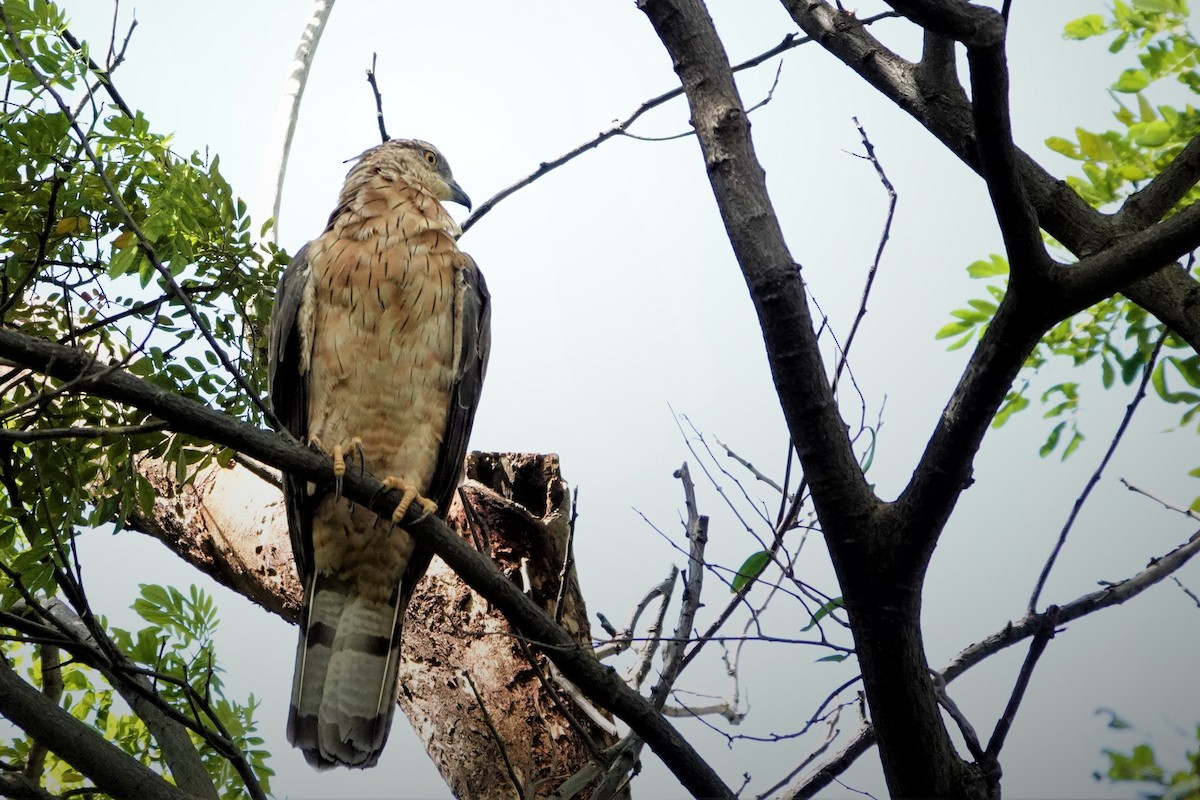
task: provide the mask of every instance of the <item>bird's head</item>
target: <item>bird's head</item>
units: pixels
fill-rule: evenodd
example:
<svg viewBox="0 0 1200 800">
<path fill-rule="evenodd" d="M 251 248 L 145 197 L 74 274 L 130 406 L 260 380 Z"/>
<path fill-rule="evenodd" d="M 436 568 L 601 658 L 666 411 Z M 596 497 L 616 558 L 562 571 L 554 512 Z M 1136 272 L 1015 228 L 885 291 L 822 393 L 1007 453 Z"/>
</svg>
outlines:
<svg viewBox="0 0 1200 800">
<path fill-rule="evenodd" d="M 388 141 L 366 151 L 359 156 L 346 181 L 347 187 L 371 175 L 378 175 L 390 180 L 402 179 L 423 188 L 440 201 L 452 201 L 471 209 L 470 198 L 455 181 L 445 157 L 432 145 L 424 141 L 395 139 Z"/>
</svg>

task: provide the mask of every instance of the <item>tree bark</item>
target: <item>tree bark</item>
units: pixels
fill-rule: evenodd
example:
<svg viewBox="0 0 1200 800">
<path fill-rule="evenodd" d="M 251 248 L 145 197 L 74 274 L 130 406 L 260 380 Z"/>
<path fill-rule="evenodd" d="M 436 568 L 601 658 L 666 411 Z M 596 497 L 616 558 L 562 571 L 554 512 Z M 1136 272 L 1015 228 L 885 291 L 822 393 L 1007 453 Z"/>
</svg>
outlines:
<svg viewBox="0 0 1200 800">
<path fill-rule="evenodd" d="M 592 722 L 558 689 L 547 689 L 548 662 L 525 647 L 500 612 L 468 587 L 439 558 L 435 560 L 408 610 L 402 651 L 400 705 L 456 797 L 483 800 L 548 796 L 564 779 L 585 765 L 593 752 L 614 745 L 617 739 Z M 450 525 L 494 560 L 501 571 L 523 588 L 547 613 L 553 615 L 567 553 L 571 501 L 567 485 L 560 476 L 557 455 L 473 454 L 467 457 L 467 480 L 449 515 Z M 590 648 L 591 638 L 586 609 L 573 569 L 567 572 L 561 622 L 579 643 Z"/>
<path fill-rule="evenodd" d="M 522 797 L 546 796 L 566 777 L 581 769 L 593 755 L 616 741 L 559 692 L 548 690 L 540 677 L 549 673 L 543 656 L 533 666 L 504 616 L 468 587 L 439 559 L 435 559 L 407 611 L 402 649 L 399 704 L 454 796 L 474 800 L 510 799 L 520 784 Z M 175 553 L 220 582 L 294 624 L 299 618 L 300 585 L 294 570 L 282 502 L 267 479 L 238 464 L 208 467 L 188 486 L 180 487 L 161 463 L 148 460 L 139 465 L 161 496 L 152 517 L 131 517 L 130 526 L 154 536 Z M 505 574 L 521 585 L 547 613 L 554 614 L 568 543 L 570 496 L 555 455 L 471 454 L 467 461 L 467 480 L 447 515 L 450 526 L 490 556 Z M 573 568 L 567 572 L 561 622 L 580 644 L 590 647 L 591 638 L 586 609 Z"/>
</svg>

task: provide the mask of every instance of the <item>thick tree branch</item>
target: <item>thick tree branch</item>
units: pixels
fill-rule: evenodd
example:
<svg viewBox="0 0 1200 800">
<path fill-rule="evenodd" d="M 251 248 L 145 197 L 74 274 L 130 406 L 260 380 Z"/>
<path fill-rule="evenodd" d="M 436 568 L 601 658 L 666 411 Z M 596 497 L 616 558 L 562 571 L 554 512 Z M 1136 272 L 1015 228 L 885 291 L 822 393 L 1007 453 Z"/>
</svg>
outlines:
<svg viewBox="0 0 1200 800">
<path fill-rule="evenodd" d="M 932 545 L 950 507 L 935 505 L 936 529 L 914 542 L 919 523 L 914 513 L 897 529 L 898 514 L 878 501 L 865 481 L 828 384 L 798 270 L 789 253 L 766 192 L 763 171 L 755 155 L 746 118 L 722 44 L 700 0 L 641 0 L 640 4 L 672 58 L 688 99 L 712 188 L 732 246 L 755 303 L 778 396 L 804 471 L 843 592 L 871 711 L 887 745 L 880 753 L 890 792 L 896 796 L 982 796 L 980 776 L 957 756 L 933 693 L 920 632 L 920 586 Z M 983 388 L 979 404 L 990 401 L 992 370 L 970 385 Z M 1022 337 L 1030 348 L 1037 337 Z M 966 417 L 968 430 L 975 421 Z"/>
<path fill-rule="evenodd" d="M 131 664 L 114 647 L 105 648 L 106 655 L 116 661 L 96 666 L 143 723 L 159 745 L 165 762 L 176 784 L 182 789 L 199 798 L 217 798 L 217 792 L 185 727 L 167 715 L 151 698 L 155 697 L 155 690 L 148 679 L 134 671 Z M 88 647 L 98 647 L 91 632 L 71 607 L 52 597 L 45 605 L 44 610 L 66 632 Z M 254 777 L 251 771 L 249 775 L 252 795 L 261 798 L 265 796 L 253 781 Z"/>
<path fill-rule="evenodd" d="M 1156 223 L 1200 181 L 1200 137 L 1194 137 L 1168 165 L 1143 188 L 1126 199 L 1120 211 L 1113 217 L 1112 224 L 1118 229 L 1128 232 L 1144 229 Z"/>
<path fill-rule="evenodd" d="M 1046 631 L 1048 625 L 1053 629 L 1106 608 L 1126 602 L 1172 575 L 1200 553 L 1200 532 L 1196 532 L 1184 543 L 1162 556 L 1151 559 L 1147 567 L 1130 577 L 1078 598 L 1060 607 L 1052 607 L 1041 613 L 1030 612 L 1018 620 L 1006 624 L 1003 629 L 961 651 L 939 672 L 947 685 L 983 661 L 1007 648 Z M 876 743 L 875 729 L 869 724 L 863 726 L 842 749 L 805 778 L 783 797 L 789 800 L 813 797 L 846 770 L 860 756 Z"/>
<path fill-rule="evenodd" d="M 1000 13 L 988 8 L 956 0 L 886 0 L 893 8 L 926 30 L 962 42 L 970 48 L 992 48 L 1002 44 L 1005 36 L 1005 21 Z"/>
<path fill-rule="evenodd" d="M 194 796 L 173 785 L 103 738 L 99 733 L 84 725 L 18 676 L 4 660 L 0 659 L 0 714 L 36 740 L 48 747 L 82 774 L 86 776 L 101 790 L 116 797 L 150 800 L 197 800 Z"/>
<path fill-rule="evenodd" d="M 502 611 L 513 625 L 537 644 L 566 676 L 596 702 L 610 710 L 641 736 L 690 793 L 699 797 L 732 797 L 732 792 L 680 734 L 651 705 L 593 657 L 493 565 L 434 516 L 419 519 L 415 508 L 404 522 L 405 529 L 428 540 L 434 551 L 471 587 Z M 317 485 L 332 485 L 332 470 L 327 458 L 283 437 L 253 427 L 114 368 L 102 365 L 86 354 L 7 329 L 0 329 L 0 355 L 29 369 L 62 380 L 73 380 L 74 390 L 133 406 L 168 422 L 174 430 L 225 445 Z M 347 474 L 343 481 L 343 495 L 388 519 L 400 498 L 398 490 L 385 490 L 381 482 L 372 475 Z"/>
<path fill-rule="evenodd" d="M 1067 313 L 1085 308 L 1114 293 L 1126 290 L 1130 283 L 1152 276 L 1162 271 L 1174 271 L 1195 286 L 1195 282 L 1174 262 L 1200 246 L 1200 202 L 1159 223 L 1123 237 L 1110 246 L 1081 260 L 1075 265 L 1055 270 L 1052 274 L 1053 282 Z"/>
<path fill-rule="evenodd" d="M 803 30 L 921 124 L 975 172 L 981 172 L 976 145 L 970 104 L 951 70 L 920 69 L 896 55 L 869 33 L 852 15 L 839 11 L 824 0 L 780 0 Z M 1111 220 L 1090 207 L 1066 183 L 1052 176 L 1027 154 L 1017 148 L 1015 155 L 1022 182 L 1042 228 L 1080 257 L 1099 252 L 1115 240 L 1117 233 Z M 1126 296 L 1143 306 L 1200 352 L 1200 283 L 1176 268 L 1160 266 L 1159 270 L 1149 275 L 1119 288 Z M 1171 175 L 1163 197 L 1179 192 L 1182 179 Z M 1196 169 L 1191 151 L 1180 171 L 1185 176 Z M 1156 193 L 1153 181 L 1144 191 Z"/>
<path fill-rule="evenodd" d="M 816 340 L 800 270 L 789 251 L 766 191 L 764 172 L 757 159 L 749 133 L 749 123 L 733 79 L 730 64 L 707 12 L 697 0 L 641 0 L 640 5 L 671 55 L 688 100 L 712 188 L 731 244 L 756 308 L 777 393 L 827 535 L 859 528 L 878 505 L 858 465 L 831 391 Z"/>
<path fill-rule="evenodd" d="M 1045 325 L 1024 315 L 1019 308 L 1018 289 L 1014 286 L 1001 304 L 987 330 L 981 338 L 940 418 L 908 484 L 889 511 L 895 518 L 895 528 L 906 530 L 918 547 L 922 562 L 927 560 L 958 497 L 972 482 L 972 463 L 989 426 L 1025 359 L 1045 330 Z"/>
<path fill-rule="evenodd" d="M 1035 211 L 1026 196 L 1013 142 L 1009 105 L 1009 82 L 1004 40 L 1002 35 L 999 43 L 987 46 L 971 45 L 968 50 L 973 103 L 972 107 L 976 133 L 980 166 L 994 207 L 1009 260 L 1013 282 L 1030 280 L 1042 282 L 1051 261 L 1046 252 Z"/>
</svg>

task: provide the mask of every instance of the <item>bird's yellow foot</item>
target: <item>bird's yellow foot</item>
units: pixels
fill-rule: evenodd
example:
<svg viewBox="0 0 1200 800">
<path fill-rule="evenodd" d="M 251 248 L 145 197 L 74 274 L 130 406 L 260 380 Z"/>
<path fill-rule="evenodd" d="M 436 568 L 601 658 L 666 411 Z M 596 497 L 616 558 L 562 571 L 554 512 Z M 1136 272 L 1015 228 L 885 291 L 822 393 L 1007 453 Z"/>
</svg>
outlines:
<svg viewBox="0 0 1200 800">
<path fill-rule="evenodd" d="M 346 451 L 342 444 L 335 444 L 330 452 L 333 472 L 335 477 L 335 499 L 340 499 L 342 492 L 343 480 L 346 470 Z M 357 453 L 360 465 L 360 475 L 365 473 L 365 457 L 360 436 L 351 437 L 350 445 Z M 323 446 L 318 436 L 311 436 L 309 440 L 310 444 L 323 451 Z"/>
<path fill-rule="evenodd" d="M 396 489 L 402 492 L 402 496 L 393 513 L 392 518 L 393 524 L 402 522 L 411 505 L 415 502 L 422 510 L 422 514 L 418 519 L 418 522 L 429 515 L 437 512 L 437 504 L 433 501 L 420 495 L 414 485 L 402 479 L 392 476 L 388 476 L 383 481 L 384 489 Z"/>
</svg>

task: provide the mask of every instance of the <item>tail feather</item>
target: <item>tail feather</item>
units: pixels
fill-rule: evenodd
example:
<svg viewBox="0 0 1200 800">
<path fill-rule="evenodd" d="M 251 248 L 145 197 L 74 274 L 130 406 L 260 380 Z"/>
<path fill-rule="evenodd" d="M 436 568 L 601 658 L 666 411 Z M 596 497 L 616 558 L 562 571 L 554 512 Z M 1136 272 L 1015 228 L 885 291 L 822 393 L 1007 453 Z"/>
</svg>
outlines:
<svg viewBox="0 0 1200 800">
<path fill-rule="evenodd" d="M 299 643 L 288 729 L 289 742 L 303 750 L 307 761 L 319 770 L 338 765 L 363 768 L 375 765 L 388 735 L 394 711 L 402 616 L 398 591 L 385 603 L 358 595 L 353 586 L 326 576 L 312 589 Z"/>
</svg>

